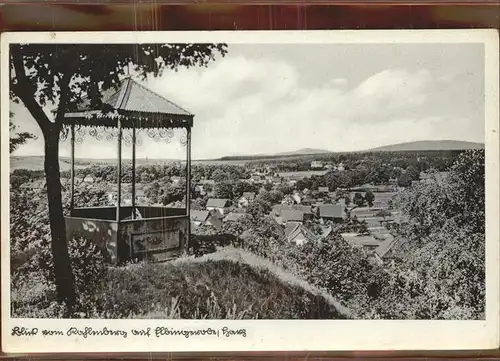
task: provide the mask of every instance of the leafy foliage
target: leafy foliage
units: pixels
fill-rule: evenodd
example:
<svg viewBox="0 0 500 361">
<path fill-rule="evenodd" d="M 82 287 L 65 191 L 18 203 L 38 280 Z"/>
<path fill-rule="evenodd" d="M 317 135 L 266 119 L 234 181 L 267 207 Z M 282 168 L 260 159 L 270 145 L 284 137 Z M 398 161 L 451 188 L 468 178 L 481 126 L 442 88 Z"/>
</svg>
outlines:
<svg viewBox="0 0 500 361">
<path fill-rule="evenodd" d="M 391 267 L 385 288 L 386 299 L 381 299 L 377 308 L 383 318 L 468 318 L 479 319 L 484 317 L 485 287 L 484 279 L 485 275 L 484 192 L 484 151 L 467 151 L 460 155 L 451 167 L 449 176 L 444 179 L 423 183 L 404 192 L 395 203 L 406 214 L 407 220 L 400 225 L 399 232 L 403 241 L 400 251 L 402 258 L 401 262 Z M 397 308 L 388 306 L 397 304 Z M 397 303 L 398 298 L 404 301 Z"/>
</svg>

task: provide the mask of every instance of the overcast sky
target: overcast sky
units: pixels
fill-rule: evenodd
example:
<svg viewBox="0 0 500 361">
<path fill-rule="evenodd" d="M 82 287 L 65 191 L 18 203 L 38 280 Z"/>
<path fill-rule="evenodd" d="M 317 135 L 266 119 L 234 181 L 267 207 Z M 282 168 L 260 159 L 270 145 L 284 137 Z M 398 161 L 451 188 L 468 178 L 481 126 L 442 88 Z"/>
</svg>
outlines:
<svg viewBox="0 0 500 361">
<path fill-rule="evenodd" d="M 484 49 L 482 44 L 414 44 L 398 45 L 358 44 L 348 45 L 288 44 L 264 45 L 230 44 L 225 58 L 218 59 L 206 68 L 183 70 L 166 73 L 160 78 L 150 79 L 145 85 L 195 114 L 192 141 L 193 159 L 213 158 L 230 155 L 271 153 L 297 150 L 303 148 L 318 148 L 333 151 L 361 150 L 383 145 L 419 140 L 435 140 L 446 139 L 484 142 Z M 137 157 L 160 158 L 184 158 L 184 150 L 175 138 L 171 144 L 156 143 L 143 136 L 144 144 L 137 149 Z M 87 138 L 84 143 L 76 146 L 76 156 L 90 158 L 116 158 L 116 143 Z M 23 106 L 11 104 L 20 131 L 31 131 L 40 136 L 36 123 Z M 15 155 L 43 155 L 43 138 L 36 139 L 19 148 Z M 61 155 L 69 156 L 69 144 L 61 143 Z M 125 149 L 125 157 L 130 156 L 130 151 Z"/>
</svg>

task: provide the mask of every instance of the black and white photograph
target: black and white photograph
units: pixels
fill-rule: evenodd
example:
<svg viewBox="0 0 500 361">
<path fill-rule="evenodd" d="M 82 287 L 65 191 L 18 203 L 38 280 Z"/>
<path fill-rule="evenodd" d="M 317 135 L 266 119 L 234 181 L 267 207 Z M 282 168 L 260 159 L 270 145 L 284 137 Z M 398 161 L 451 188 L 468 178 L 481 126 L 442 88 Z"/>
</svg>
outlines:
<svg viewBox="0 0 500 361">
<path fill-rule="evenodd" d="M 113 321 L 175 321 L 190 320 L 226 322 L 236 335 L 251 331 L 242 323 L 274 320 L 317 321 L 431 321 L 467 321 L 498 322 L 498 294 L 498 262 L 498 189 L 487 184 L 498 179 L 498 93 L 498 50 L 498 34 L 489 31 L 449 32 L 449 40 L 429 41 L 436 32 L 396 42 L 398 31 L 372 38 L 356 36 L 309 37 L 249 36 L 238 42 L 238 36 L 186 36 L 154 36 L 107 41 L 97 35 L 72 42 L 68 34 L 3 41 L 3 73 L 2 118 L 9 118 L 9 148 L 7 153 L 7 132 L 2 133 L 2 228 L 9 236 L 2 238 L 2 289 L 10 295 L 2 304 L 4 314 L 9 316 L 9 335 L 17 319 L 49 326 L 48 320 L 83 322 L 88 327 L 93 319 L 113 330 Z M 102 335 L 96 328 L 87 335 Z"/>
</svg>

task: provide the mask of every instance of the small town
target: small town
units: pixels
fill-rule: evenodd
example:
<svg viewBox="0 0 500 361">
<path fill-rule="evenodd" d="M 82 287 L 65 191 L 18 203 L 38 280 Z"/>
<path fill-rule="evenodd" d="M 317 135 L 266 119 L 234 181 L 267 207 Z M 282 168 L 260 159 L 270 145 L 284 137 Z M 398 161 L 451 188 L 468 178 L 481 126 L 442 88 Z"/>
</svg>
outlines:
<svg viewBox="0 0 500 361">
<path fill-rule="evenodd" d="M 224 230 L 223 226 L 246 216 L 255 204 L 265 197 L 270 197 L 274 203 L 269 203 L 272 209 L 266 214 L 276 221 L 283 228 L 286 241 L 292 244 L 301 245 L 308 242 L 313 242 L 326 238 L 332 230 L 332 225 L 349 224 L 356 222 L 358 230 L 342 233 L 342 237 L 350 244 L 366 249 L 381 263 L 398 255 L 390 252 L 395 242 L 389 231 L 390 224 L 398 221 L 401 213 L 391 207 L 391 200 L 403 188 L 398 184 L 397 179 L 391 179 L 384 185 L 363 184 L 348 188 L 339 188 L 331 192 L 329 187 L 312 185 L 312 189 L 306 188 L 303 180 L 310 176 L 322 177 L 329 171 L 344 172 L 344 165 L 340 163 L 335 165 L 320 161 L 311 161 L 310 170 L 294 172 L 275 172 L 270 166 L 250 169 L 249 178 L 236 180 L 230 184 L 236 183 L 240 192 L 223 193 L 228 181 L 217 182 L 213 179 L 199 179 L 194 186 L 194 194 L 199 196 L 194 199 L 190 216 L 191 230 L 194 234 L 210 233 L 215 234 Z M 158 195 L 154 194 L 151 184 L 137 183 L 135 192 L 138 204 L 155 206 L 182 207 L 184 202 L 178 201 L 168 204 L 159 203 Z M 95 186 L 103 180 L 88 174 L 82 177 L 75 177 L 79 192 L 96 192 Z M 431 181 L 445 176 L 447 172 L 441 172 L 429 177 L 425 173 L 419 174 L 419 180 L 412 180 L 411 184 Z M 112 205 L 116 202 L 116 185 L 108 185 L 104 191 L 106 200 Z M 123 192 L 122 205 L 131 205 L 131 183 L 122 183 Z M 41 190 L 44 186 L 44 180 L 38 180 L 21 184 L 20 189 Z M 185 183 L 185 179 L 178 176 L 171 176 L 161 187 L 177 188 L 180 182 Z M 63 185 L 69 185 L 69 179 L 62 178 Z"/>
</svg>

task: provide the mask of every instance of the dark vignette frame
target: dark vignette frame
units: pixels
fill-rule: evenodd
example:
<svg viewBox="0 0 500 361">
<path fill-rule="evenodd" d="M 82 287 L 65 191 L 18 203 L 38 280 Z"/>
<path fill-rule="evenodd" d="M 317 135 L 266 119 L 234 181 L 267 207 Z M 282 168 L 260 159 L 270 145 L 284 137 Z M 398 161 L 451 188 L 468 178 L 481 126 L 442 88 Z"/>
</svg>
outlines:
<svg viewBox="0 0 500 361">
<path fill-rule="evenodd" d="M 210 30 L 304 30 L 337 29 L 441 29 L 500 28 L 500 0 L 449 0 L 394 0 L 390 1 L 368 0 L 311 0 L 307 2 L 298 0 L 214 0 L 141 0 L 88 0 L 84 1 L 72 0 L 6 0 L 0 2 L 0 31 L 142 31 L 161 30 L 165 31 Z M 12 355 L 0 353 L 1 358 L 45 360 L 67 359 L 80 360 L 88 359 L 103 360 L 173 359 L 188 360 L 220 359 L 225 360 L 260 360 L 283 359 L 287 360 L 322 359 L 340 360 L 351 359 L 369 359 L 375 361 L 412 359 L 418 361 L 430 361 L 447 359 L 500 360 L 500 349 L 468 351 L 388 351 L 312 352 L 258 352 L 188 353 L 129 353 L 41 354 L 23 354 Z"/>
</svg>

